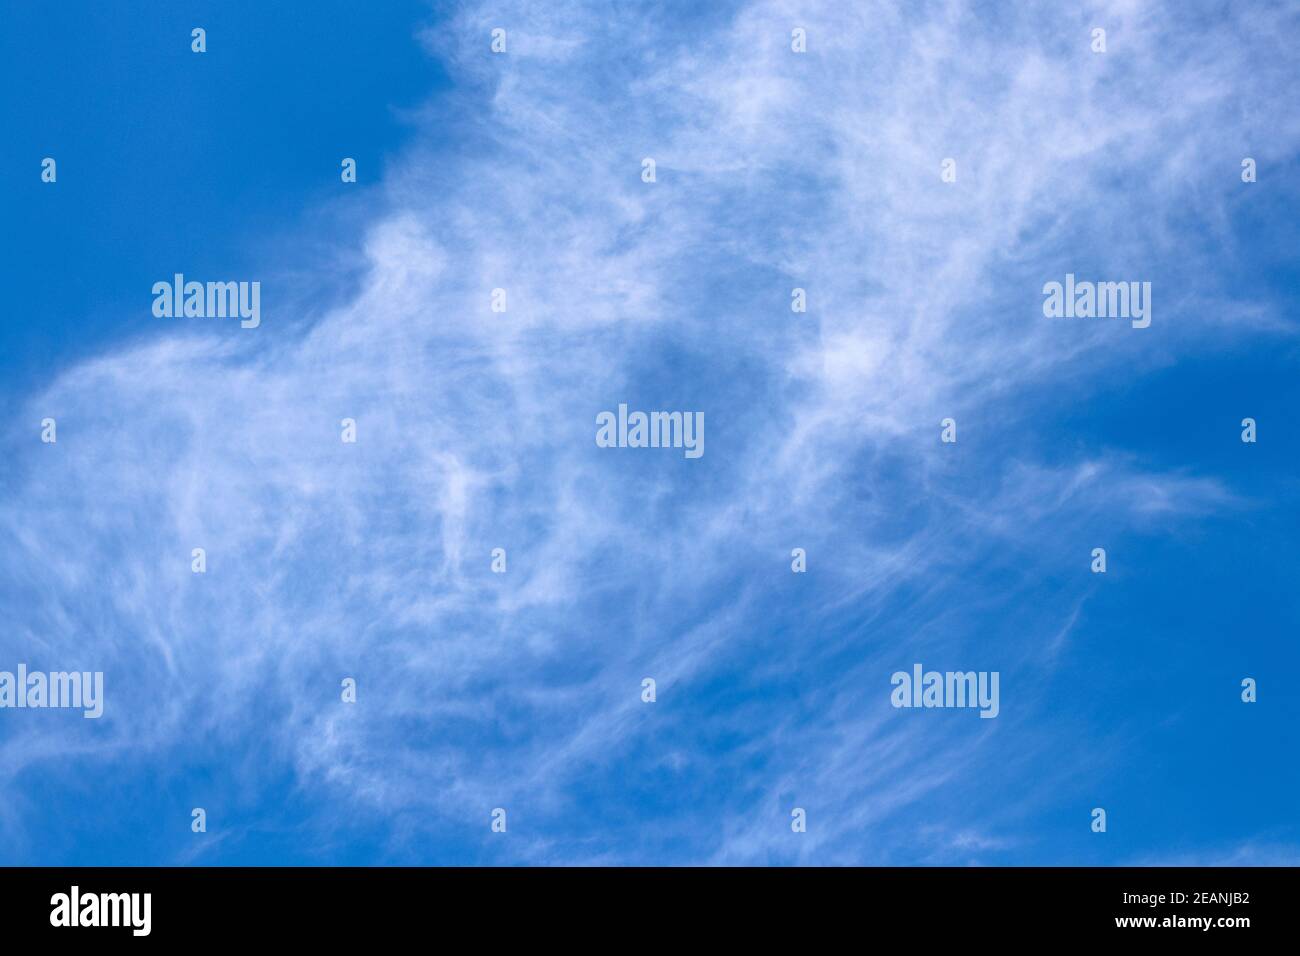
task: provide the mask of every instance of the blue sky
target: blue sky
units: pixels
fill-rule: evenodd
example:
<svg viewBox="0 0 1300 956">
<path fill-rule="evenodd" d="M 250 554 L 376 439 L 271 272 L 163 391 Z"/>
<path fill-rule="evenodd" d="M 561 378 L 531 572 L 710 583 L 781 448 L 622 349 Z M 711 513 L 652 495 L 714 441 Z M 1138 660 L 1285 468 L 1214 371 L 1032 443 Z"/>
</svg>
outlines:
<svg viewBox="0 0 1300 956">
<path fill-rule="evenodd" d="M 103 670 L 106 713 L 0 709 L 0 864 L 998 864 L 1293 863 L 1300 859 L 1296 530 L 1300 528 L 1297 224 L 1300 122 L 1291 103 L 1300 16 L 1289 6 L 1115 2 L 1076 5 L 756 3 L 670 4 L 197 4 L 120 14 L 89 3 L 16 9 L 0 41 L 7 314 L 1 320 L 0 669 Z M 153 316 L 151 286 L 178 271 L 193 279 L 260 281 L 262 325 Z M 595 446 L 595 415 L 618 407 L 704 412 L 706 453 Z M 891 674 L 925 668 L 1000 672 L 1000 713 L 890 707 Z M 1042 287 L 1065 277 L 1152 283 L 1152 323 L 1044 317 Z M 342 157 L 358 159 L 358 183 L 340 182 Z M 208 572 L 190 573 L 191 548 L 207 549 Z M 190 52 L 192 27 L 207 29 L 207 53 Z M 1258 442 L 1240 441 L 1242 417 L 1258 420 Z M 1090 573 L 1092 548 L 1107 549 L 1107 573 Z M 43 157 L 58 160 L 57 183 L 40 182 Z M 58 420 L 58 442 L 39 441 L 44 417 Z M 1240 701 L 1242 678 L 1258 680 L 1258 702 Z M 357 420 L 357 443 L 340 442 L 341 419 Z M 807 549 L 808 572 L 790 572 L 794 547 Z M 342 678 L 356 678 L 357 703 L 340 701 Z M 207 833 L 191 833 L 192 808 L 207 810 Z M 1107 833 L 1090 831 L 1092 808 L 1106 808 Z M 807 313 L 790 311 L 794 287 L 808 290 Z M 1241 182 L 1242 158 L 1257 160 L 1258 182 Z M 957 443 L 939 441 L 945 417 L 958 421 Z M 807 833 L 791 832 L 792 808 L 807 810 Z M 1107 52 L 1091 52 L 1092 28 L 1107 29 Z M 495 807 L 507 809 L 507 833 L 490 832 Z"/>
</svg>

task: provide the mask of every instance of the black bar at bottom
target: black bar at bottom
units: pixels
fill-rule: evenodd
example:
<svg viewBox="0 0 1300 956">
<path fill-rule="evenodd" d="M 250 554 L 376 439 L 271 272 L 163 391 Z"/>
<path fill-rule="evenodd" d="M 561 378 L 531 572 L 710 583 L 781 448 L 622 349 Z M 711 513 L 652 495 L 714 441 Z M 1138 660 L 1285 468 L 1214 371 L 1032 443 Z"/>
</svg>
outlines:
<svg viewBox="0 0 1300 956">
<path fill-rule="evenodd" d="M 1297 870 L 1289 868 L 1188 868 L 845 868 L 841 869 L 641 868 L 0 868 L 0 921 L 6 941 L 29 937 L 92 944 L 110 939 L 214 943 L 274 939 L 306 943 L 374 942 L 427 933 L 468 932 L 484 942 L 502 939 L 666 943 L 712 937 L 734 943 L 807 942 L 903 930 L 921 944 L 948 939 L 976 941 L 1058 938 L 1212 939 L 1219 943 L 1296 936 Z"/>
</svg>

